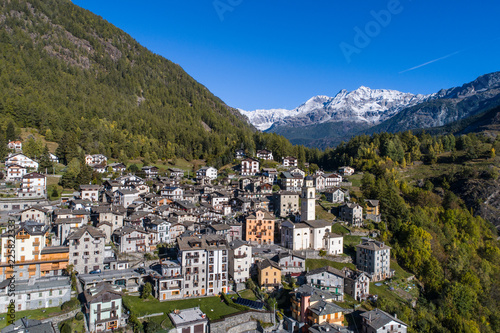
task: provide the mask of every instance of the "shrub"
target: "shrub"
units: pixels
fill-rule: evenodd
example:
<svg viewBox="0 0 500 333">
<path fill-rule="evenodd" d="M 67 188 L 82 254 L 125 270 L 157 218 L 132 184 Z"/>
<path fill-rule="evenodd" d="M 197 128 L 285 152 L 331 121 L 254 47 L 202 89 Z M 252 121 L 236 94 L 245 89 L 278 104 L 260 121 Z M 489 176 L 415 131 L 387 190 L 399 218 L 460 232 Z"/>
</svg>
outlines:
<svg viewBox="0 0 500 333">
<path fill-rule="evenodd" d="M 60 332 L 63 333 L 72 333 L 71 328 L 71 324 L 67 323 L 64 323 L 61 327 Z"/>
<path fill-rule="evenodd" d="M 79 321 L 83 320 L 84 315 L 83 314 L 82 312 L 78 312 L 75 316 L 75 319 Z"/>
<path fill-rule="evenodd" d="M 78 308 L 80 305 L 79 301 L 76 299 L 72 299 L 66 302 L 61 305 L 61 309 L 64 311 L 69 311 Z"/>
</svg>

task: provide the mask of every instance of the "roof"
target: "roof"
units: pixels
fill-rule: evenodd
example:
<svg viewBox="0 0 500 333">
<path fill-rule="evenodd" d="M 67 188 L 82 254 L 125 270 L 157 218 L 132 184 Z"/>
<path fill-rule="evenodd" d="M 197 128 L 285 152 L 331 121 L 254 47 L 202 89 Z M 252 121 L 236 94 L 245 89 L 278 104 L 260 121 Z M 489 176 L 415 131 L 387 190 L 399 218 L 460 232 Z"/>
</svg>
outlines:
<svg viewBox="0 0 500 333">
<path fill-rule="evenodd" d="M 322 324 L 321 325 L 317 324 L 312 325 L 314 326 L 309 327 L 308 331 L 311 333 L 324 333 L 328 332 L 345 333 L 354 333 L 346 327 L 331 323 L 326 323 L 326 322 Z"/>
<path fill-rule="evenodd" d="M 177 239 L 178 247 L 180 251 L 200 250 L 210 250 L 227 249 L 227 242 L 225 236 L 215 235 L 205 235 L 201 236 L 196 236 L 178 237 Z"/>
<path fill-rule="evenodd" d="M 228 225 L 226 224 L 222 224 L 218 223 L 220 224 L 212 224 L 208 226 L 216 231 L 219 231 L 228 230 L 232 228 Z"/>
<path fill-rule="evenodd" d="M 36 206 L 33 206 L 29 207 L 21 211 L 21 213 L 27 211 L 32 210 L 32 209 L 40 211 L 44 213 L 48 212 L 48 209 L 42 208 L 44 207 Z"/>
<path fill-rule="evenodd" d="M 388 246 L 383 242 L 381 242 L 371 239 L 363 238 L 361 244 L 356 245 L 356 248 L 360 248 L 365 249 L 376 251 L 390 249 L 392 248 Z"/>
<path fill-rule="evenodd" d="M 79 239 L 87 232 L 94 238 L 104 238 L 106 237 L 105 233 L 101 230 L 97 228 L 93 227 L 89 225 L 86 225 L 74 231 L 69 235 L 67 239 L 71 240 L 75 240 Z"/>
<path fill-rule="evenodd" d="M 175 327 L 182 326 L 193 326 L 195 323 L 208 322 L 208 319 L 204 313 L 203 313 L 198 307 L 180 310 L 175 310 L 168 314 L 171 320 Z"/>
<path fill-rule="evenodd" d="M 245 241 L 238 239 L 237 239 L 229 243 L 229 247 L 233 250 L 239 248 L 243 246 L 249 246 L 249 243 Z"/>
<path fill-rule="evenodd" d="M 80 190 L 99 190 L 101 186 L 99 185 L 80 185 Z"/>
<path fill-rule="evenodd" d="M 23 179 L 40 178 L 46 178 L 46 176 L 42 174 L 36 172 L 32 172 L 32 173 L 27 174 L 23 176 Z"/>
<path fill-rule="evenodd" d="M 19 227 L 15 229 L 15 234 L 17 235 L 21 230 L 25 230 L 28 234 L 32 236 L 36 236 L 45 235 L 49 228 L 49 226 L 47 226 L 43 223 L 39 223 L 34 221 L 28 220 L 30 221 L 22 222 L 20 223 Z M 6 232 L 1 235 L 1 237 L 8 237 L 12 235 L 11 233 Z"/>
<path fill-rule="evenodd" d="M 318 316 L 325 316 L 325 315 L 337 313 L 346 311 L 347 310 L 331 302 L 327 302 L 323 300 L 321 300 L 310 306 L 309 305 L 309 310 Z"/>
<path fill-rule="evenodd" d="M 86 303 L 90 303 L 109 302 L 113 300 L 121 299 L 122 295 L 116 288 L 116 287 L 109 283 L 99 283 L 96 287 L 85 290 L 84 295 Z"/>
<path fill-rule="evenodd" d="M 366 202 L 368 206 L 373 207 L 375 207 L 379 205 L 379 200 L 367 199 L 365 199 L 365 203 Z"/>
<path fill-rule="evenodd" d="M 42 249 L 41 252 L 42 256 L 44 254 L 65 253 L 69 253 L 69 247 L 67 246 L 49 246 Z"/>
<path fill-rule="evenodd" d="M 51 322 L 45 322 L 44 324 L 41 320 L 29 319 L 25 317 L 17 320 L 12 324 L 2 329 L 0 333 L 23 333 L 27 332 L 34 333 L 55 333 L 54 329 Z"/>
<path fill-rule="evenodd" d="M 376 309 L 362 313 L 360 316 L 366 319 L 366 324 L 367 324 L 377 330 L 382 327 L 393 321 L 397 322 L 403 325 L 408 326 L 407 324 L 386 312 L 376 308 Z"/>
<path fill-rule="evenodd" d="M 293 252 L 279 252 L 278 255 L 273 258 L 281 259 L 293 256 L 294 257 L 296 257 L 305 260 L 306 258 L 305 256 L 297 254 Z"/>
<path fill-rule="evenodd" d="M 259 270 L 262 270 L 266 268 L 271 267 L 277 269 L 281 271 L 281 268 L 278 263 L 268 259 L 266 259 L 262 261 L 257 263 L 257 266 Z"/>
<path fill-rule="evenodd" d="M 276 218 L 272 216 L 269 212 L 266 211 L 262 211 L 264 212 L 264 219 L 267 220 L 276 220 Z M 256 214 L 252 214 L 248 216 L 247 215 L 246 219 L 257 219 Z"/>
<path fill-rule="evenodd" d="M 314 228 L 319 228 L 330 227 L 332 226 L 332 222 L 331 222 L 324 220 L 305 220 L 307 221 L 302 221 L 311 227 Z"/>
<path fill-rule="evenodd" d="M 304 284 L 292 292 L 295 298 L 299 299 L 304 296 L 310 296 L 310 301 L 311 303 L 317 301 L 333 299 L 335 295 L 328 291 L 319 289 L 307 284 Z M 347 311 L 344 308 L 343 311 Z"/>
<path fill-rule="evenodd" d="M 330 266 L 325 266 L 327 267 L 323 267 L 316 269 L 312 270 L 306 273 L 306 276 L 315 275 L 315 274 L 324 273 L 329 273 L 345 278 L 345 275 L 343 271 L 337 269 Z"/>
</svg>

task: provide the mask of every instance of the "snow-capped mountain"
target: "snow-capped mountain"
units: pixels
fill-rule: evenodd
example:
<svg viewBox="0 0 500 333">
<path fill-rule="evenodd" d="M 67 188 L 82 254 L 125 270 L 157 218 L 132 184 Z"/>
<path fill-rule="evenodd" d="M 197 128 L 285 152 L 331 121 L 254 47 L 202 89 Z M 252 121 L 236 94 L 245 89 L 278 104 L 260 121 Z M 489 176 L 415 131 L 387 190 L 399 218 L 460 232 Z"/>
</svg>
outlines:
<svg viewBox="0 0 500 333">
<path fill-rule="evenodd" d="M 280 126 L 297 127 L 328 122 L 337 122 L 346 121 L 361 122 L 375 125 L 393 116 L 406 107 L 415 105 L 429 99 L 435 95 L 416 95 L 409 93 L 403 93 L 395 90 L 379 89 L 372 89 L 362 86 L 356 90 L 349 92 L 346 90 L 341 90 L 335 97 L 321 96 L 315 96 L 300 106 L 292 110 L 281 109 L 246 111 L 240 110 L 257 129 L 264 131 L 274 126 Z"/>
<path fill-rule="evenodd" d="M 283 119 L 284 118 L 292 115 L 293 110 L 281 109 L 259 109 L 252 111 L 247 111 L 240 109 L 238 109 L 239 112 L 248 118 L 249 123 L 250 123 L 260 131 L 264 131 L 268 129 L 275 123 Z"/>
</svg>

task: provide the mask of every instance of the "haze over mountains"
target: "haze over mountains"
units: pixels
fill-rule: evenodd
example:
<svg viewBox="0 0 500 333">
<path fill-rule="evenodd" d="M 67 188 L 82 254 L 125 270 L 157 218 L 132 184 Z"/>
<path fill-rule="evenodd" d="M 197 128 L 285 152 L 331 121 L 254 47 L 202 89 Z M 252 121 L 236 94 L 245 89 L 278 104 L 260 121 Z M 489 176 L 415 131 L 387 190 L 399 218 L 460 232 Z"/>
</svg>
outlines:
<svg viewBox="0 0 500 333">
<path fill-rule="evenodd" d="M 427 95 L 405 93 L 394 90 L 382 89 L 372 89 L 363 86 L 353 91 L 341 90 L 335 97 L 323 96 L 315 96 L 300 106 L 292 110 L 281 109 L 246 111 L 240 110 L 258 130 L 280 133 L 295 144 L 303 144 L 322 148 L 335 145 L 357 134 L 372 133 L 383 131 L 395 132 L 413 129 L 418 129 L 442 126 L 487 110 L 500 104 L 500 71 L 481 76 L 475 80 L 460 87 L 455 87 Z"/>
</svg>

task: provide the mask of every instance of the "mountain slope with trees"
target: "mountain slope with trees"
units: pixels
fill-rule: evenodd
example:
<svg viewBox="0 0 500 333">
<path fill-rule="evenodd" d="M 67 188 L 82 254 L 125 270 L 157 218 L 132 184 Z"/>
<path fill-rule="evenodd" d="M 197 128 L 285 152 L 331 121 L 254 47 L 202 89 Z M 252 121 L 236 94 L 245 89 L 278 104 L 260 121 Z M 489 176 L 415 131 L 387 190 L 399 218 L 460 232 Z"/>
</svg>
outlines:
<svg viewBox="0 0 500 333">
<path fill-rule="evenodd" d="M 66 162 L 72 158 L 66 154 L 76 154 L 75 147 L 88 153 L 102 153 L 110 157 L 134 158 L 148 156 L 162 158 L 183 157 L 189 159 L 219 157 L 229 154 L 230 150 L 252 140 L 253 129 L 235 109 L 230 108 L 187 74 L 181 67 L 141 46 L 128 35 L 99 17 L 65 0 L 0 1 L 0 120 L 5 124 L 13 120 L 17 127 L 30 127 L 38 129 L 50 141 L 57 141 L 61 146 L 62 159 Z"/>
</svg>

